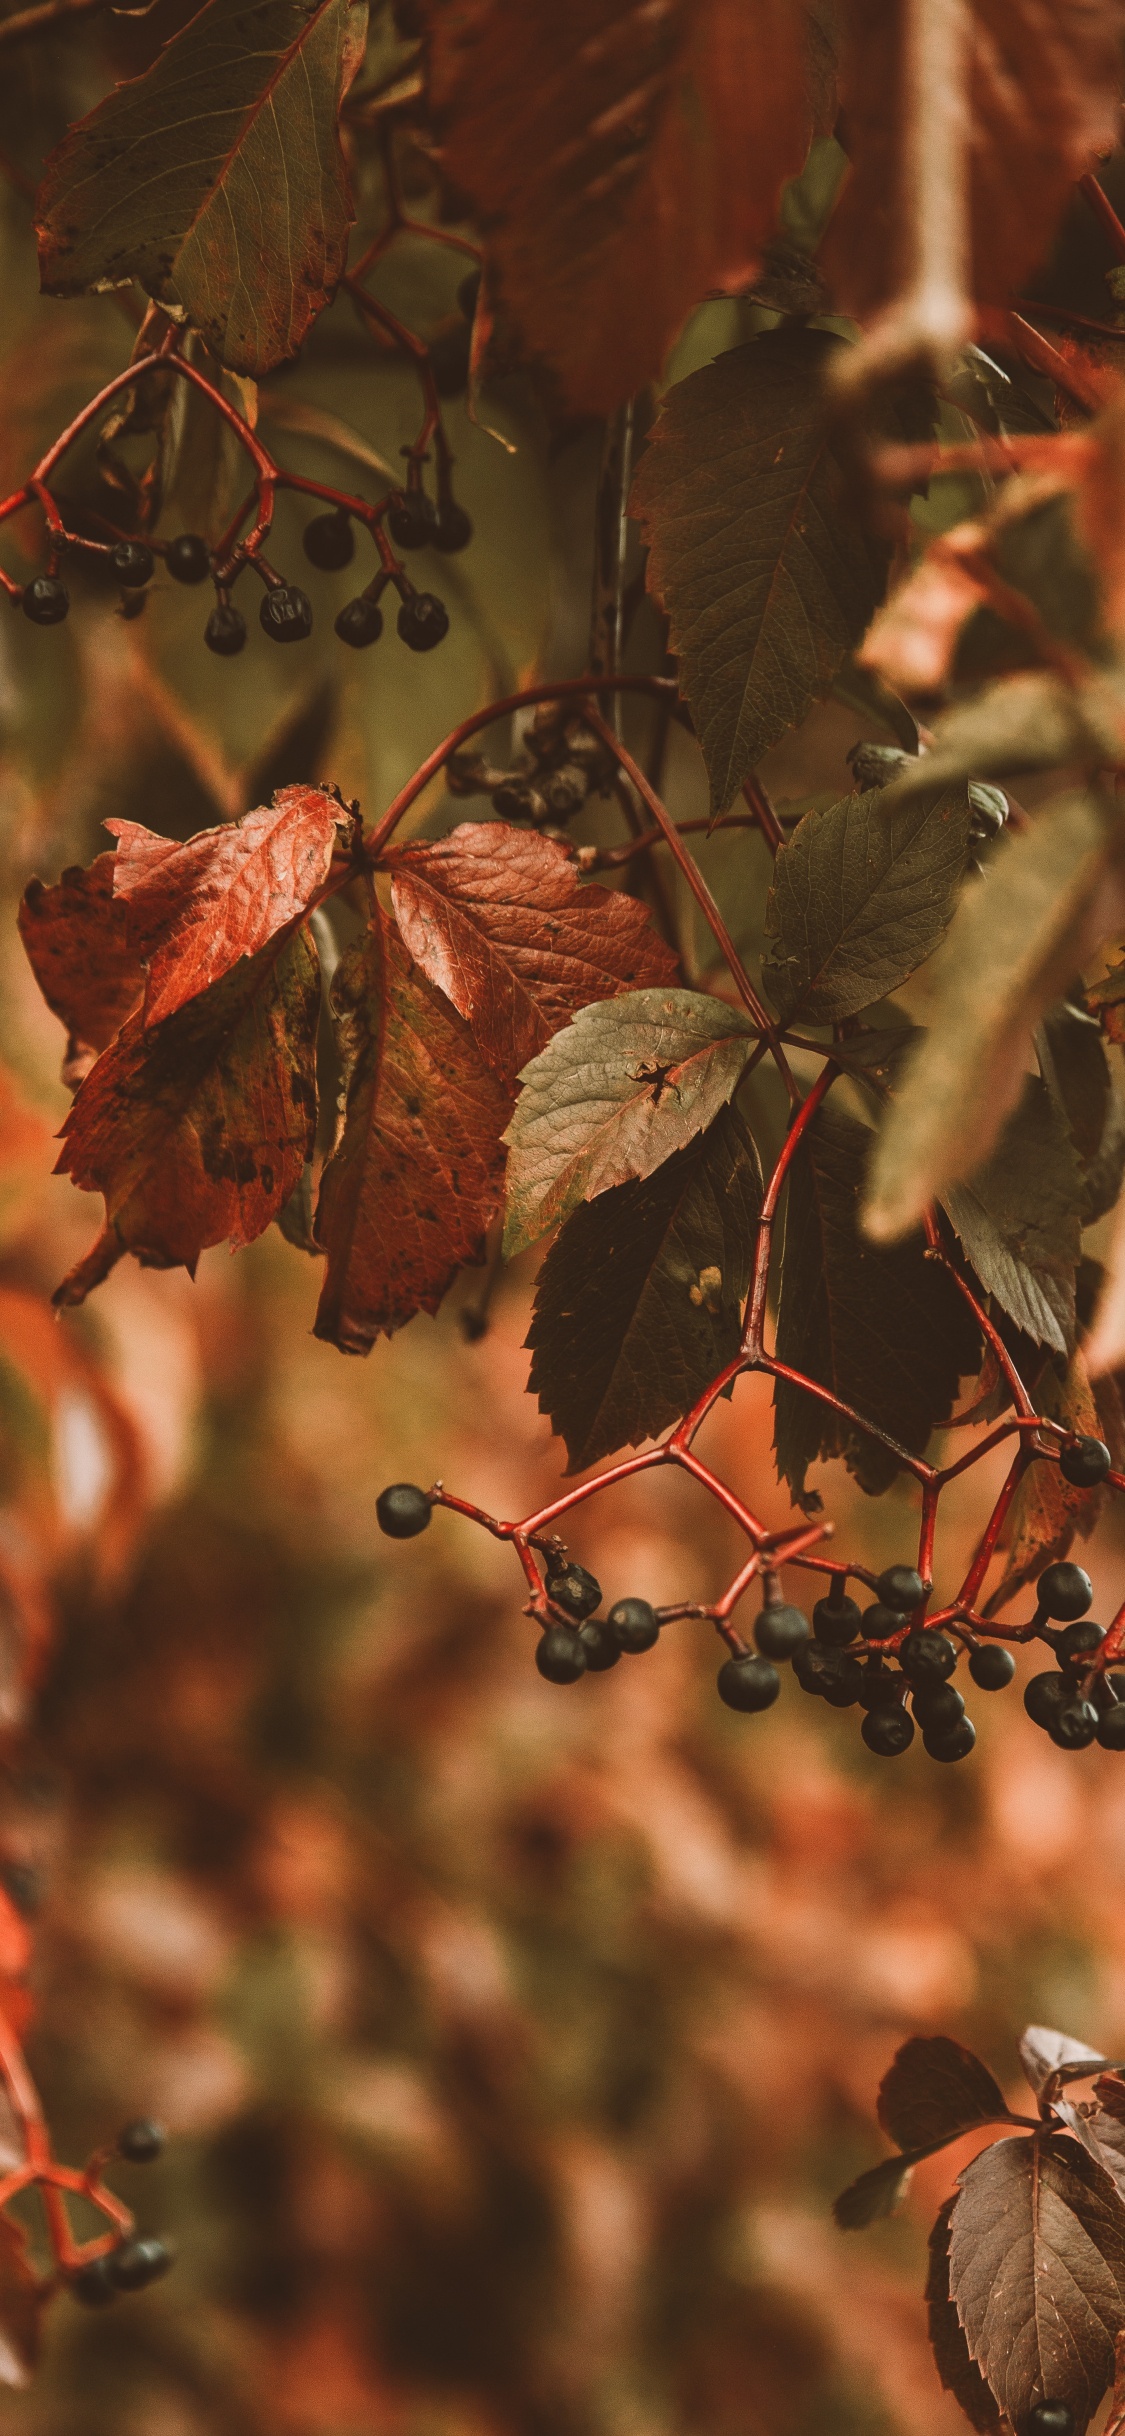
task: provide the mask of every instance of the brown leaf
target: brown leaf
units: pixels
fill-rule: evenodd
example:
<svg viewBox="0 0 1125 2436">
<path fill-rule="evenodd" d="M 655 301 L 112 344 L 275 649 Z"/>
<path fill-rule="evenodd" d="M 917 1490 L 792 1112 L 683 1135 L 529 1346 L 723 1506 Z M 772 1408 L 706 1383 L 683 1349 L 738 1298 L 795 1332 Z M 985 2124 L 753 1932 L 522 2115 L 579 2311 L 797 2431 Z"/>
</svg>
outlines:
<svg viewBox="0 0 1125 2436">
<path fill-rule="evenodd" d="M 396 928 L 377 913 L 366 935 L 340 961 L 332 991 L 343 1077 L 342 1114 L 336 1144 L 322 1180 L 316 1219 L 316 1236 L 329 1258 L 314 1333 L 351 1353 L 367 1353 L 379 1334 L 391 1335 L 421 1309 L 434 1313 L 461 1265 L 481 1258 L 485 1231 L 499 1209 L 504 1164 L 500 1138 L 512 1100 L 484 1065 L 467 1025 L 411 963 Z"/>
<path fill-rule="evenodd" d="M 1093 1531 L 1104 1501 L 1104 1490 L 1079 1488 L 1066 1481 L 1057 1462 L 1040 1459 L 1029 1464 L 1010 1506 L 1005 1537 L 1008 1559 L 1004 1577 L 987 1603 L 986 1614 L 994 1613 L 1016 1589 L 1037 1576 L 1044 1566 L 1066 1556 L 1077 1531 L 1085 1538 Z M 1100 1424 L 1082 1352 L 1073 1354 L 1062 1382 L 1052 1364 L 1047 1366 L 1036 1390 L 1037 1411 L 1083 1436 L 1100 1437 Z"/>
<path fill-rule="evenodd" d="M 113 870 L 114 895 L 127 909 L 130 945 L 149 968 L 144 1014 L 146 1025 L 157 1024 L 221 978 L 243 957 L 252 956 L 304 912 L 327 874 L 340 829 L 351 825 L 336 799 L 316 788 L 291 786 L 277 792 L 271 805 L 248 812 L 236 823 L 199 832 L 185 842 L 164 838 L 133 821 L 113 820 L 105 824 L 119 839 Z"/>
<path fill-rule="evenodd" d="M 393 857 L 393 903 L 400 930 L 413 958 L 469 1024 L 482 1056 L 499 1078 L 513 1086 L 518 1072 L 581 1007 L 629 991 L 676 982 L 677 961 L 635 898 L 581 881 L 563 847 L 541 837 L 496 823 L 465 823 L 436 844 L 409 845 Z"/>
<path fill-rule="evenodd" d="M 774 229 L 781 184 L 801 168 L 813 128 L 801 53 L 802 16 L 789 0 L 761 0 L 752 11 L 740 0 L 580 0 L 561 10 L 550 0 L 476 0 L 472 7 L 431 2 L 432 76 L 447 173 L 470 196 L 489 237 L 501 295 L 531 349 L 553 369 L 573 407 L 597 413 L 612 409 L 657 374 L 688 313 L 710 290 L 746 286 Z"/>
<path fill-rule="evenodd" d="M 29 2264 L 25 2233 L 6 2214 L 0 2217 L 0 2385 L 20 2389 L 29 2385 L 39 2359 L 41 2343 L 41 2317 L 47 2294 Z"/>
<path fill-rule="evenodd" d="M 1018 2429 L 1034 2403 L 1048 2397 L 1067 2403 L 1080 2431 L 1085 2428 L 1114 2374 L 1114 2339 L 1125 2324 L 1125 2216 L 1109 2176 L 1065 2133 L 997 2140 L 963 2170 L 950 2221 L 949 2286 L 970 2354 L 982 2371 L 1001 2409 Z"/>
<path fill-rule="evenodd" d="M 967 2048 L 944 2036 L 916 2037 L 901 2046 L 880 2086 L 877 2111 L 881 2128 L 904 2152 L 950 2141 L 969 2128 L 1007 2117 L 1009 2111 L 1000 2088 L 986 2068 Z"/>
<path fill-rule="evenodd" d="M 106 851 L 86 869 L 70 866 L 52 886 L 32 878 L 19 908 L 18 924 L 23 944 L 45 1002 L 68 1030 L 63 1080 L 77 1083 L 88 1069 L 94 1055 L 107 1047 L 140 998 L 146 976 L 128 942 L 125 910 L 113 895 L 114 855 Z"/>
<path fill-rule="evenodd" d="M 1026 2077 L 1036 2096 L 1050 2095 L 1063 2081 L 1086 2077 L 1108 2061 L 1105 2057 L 1083 2043 L 1047 2026 L 1035 2024 L 1027 2027 L 1021 2037 L 1019 2045 L 1020 2058 Z"/>
<path fill-rule="evenodd" d="M 967 2342 L 949 2292 L 949 2232 L 955 2199 L 949 2199 L 940 2210 L 929 2240 L 929 2268 L 925 2293 L 930 2341 L 942 2386 L 953 2395 L 980 2436 L 991 2436 L 1000 2423 L 995 2400 L 969 2353 Z"/>
</svg>

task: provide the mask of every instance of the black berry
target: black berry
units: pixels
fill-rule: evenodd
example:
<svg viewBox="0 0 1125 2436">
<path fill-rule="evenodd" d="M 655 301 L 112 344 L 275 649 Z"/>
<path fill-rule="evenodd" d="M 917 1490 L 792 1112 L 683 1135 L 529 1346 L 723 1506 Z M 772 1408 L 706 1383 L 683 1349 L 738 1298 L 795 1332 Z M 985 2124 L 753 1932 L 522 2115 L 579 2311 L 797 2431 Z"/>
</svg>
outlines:
<svg viewBox="0 0 1125 2436">
<path fill-rule="evenodd" d="M 914 1694 L 913 1705 L 916 1718 L 925 1731 L 943 1733 L 952 1730 L 964 1715 L 964 1700 L 952 1683 L 942 1682 L 918 1688 Z"/>
<path fill-rule="evenodd" d="M 50 626 L 61 622 L 67 616 L 70 604 L 69 595 L 65 585 L 59 577 L 43 575 L 36 578 L 24 588 L 22 599 L 23 612 L 30 621 L 39 625 Z"/>
<path fill-rule="evenodd" d="M 796 1650 L 808 1642 L 809 1623 L 803 1612 L 791 1605 L 779 1603 L 762 1609 L 754 1625 L 754 1638 L 758 1649 L 767 1659 L 784 1660 L 791 1658 Z"/>
<path fill-rule="evenodd" d="M 126 2124 L 118 2135 L 117 2154 L 126 2161 L 137 2164 L 153 2163 L 163 2153 L 167 2136 L 163 2126 L 152 2119 L 138 2118 Z"/>
<path fill-rule="evenodd" d="M 471 323 L 475 316 L 481 283 L 481 270 L 477 268 L 467 273 L 458 286 L 457 295 L 458 306 L 465 320 Z"/>
<path fill-rule="evenodd" d="M 1117 1751 L 1125 1749 L 1125 1701 L 1118 1701 L 1102 1713 L 1097 1728 L 1097 1740 L 1104 1748 Z"/>
<path fill-rule="evenodd" d="M 246 642 L 246 625 L 240 611 L 232 605 L 219 603 L 212 611 L 204 631 L 204 640 L 209 649 L 220 656 L 234 656 L 241 652 Z"/>
<path fill-rule="evenodd" d="M 605 1622 L 589 1620 L 580 1625 L 578 1636 L 585 1654 L 587 1671 L 596 1672 L 607 1671 L 618 1663 L 622 1653 L 620 1644 Z"/>
<path fill-rule="evenodd" d="M 1100 1646 L 1106 1636 L 1105 1628 L 1088 1618 L 1071 1624 L 1049 1638 L 1060 1660 L 1073 1659 Z"/>
<path fill-rule="evenodd" d="M 1040 1607 L 1046 1615 L 1061 1621 L 1069 1622 L 1085 1615 L 1092 1603 L 1093 1587 L 1089 1577 L 1081 1567 L 1068 1561 L 1050 1565 L 1039 1578 L 1036 1586 Z"/>
<path fill-rule="evenodd" d="M 577 1621 L 583 1621 L 592 1614 L 599 1604 L 602 1596 L 601 1585 L 588 1570 L 576 1563 L 566 1566 L 549 1577 L 547 1588 L 551 1602 Z"/>
<path fill-rule="evenodd" d="M 110 2254 L 107 2263 L 110 2280 L 117 2291 L 132 2293 L 141 2290 L 167 2273 L 172 2265 L 172 2254 L 167 2244 L 156 2237 L 134 2238 Z"/>
<path fill-rule="evenodd" d="M 279 643 L 299 642 L 308 638 L 312 630 L 312 605 L 303 590 L 293 585 L 281 585 L 266 592 L 260 604 L 260 620 L 263 630 L 270 639 Z"/>
<path fill-rule="evenodd" d="M 1032 2406 L 1023 2425 L 1022 2436 L 1072 2436 L 1074 2424 L 1072 2411 L 1065 2402 L 1045 2399 Z"/>
<path fill-rule="evenodd" d="M 389 510 L 386 521 L 390 535 L 398 547 L 405 549 L 416 549 L 428 546 L 432 540 L 435 526 L 435 509 L 426 494 L 420 490 L 409 491 Z"/>
<path fill-rule="evenodd" d="M 950 1675 L 956 1666 L 957 1651 L 953 1643 L 942 1633 L 931 1629 L 910 1632 L 898 1653 L 900 1665 L 911 1682 L 919 1686 L 932 1684 Z"/>
<path fill-rule="evenodd" d="M 897 1706 L 873 1709 L 865 1716 L 861 1730 L 863 1741 L 872 1752 L 882 1756 L 898 1756 L 908 1748 L 914 1737 L 914 1723 L 904 1708 Z"/>
<path fill-rule="evenodd" d="M 167 544 L 164 555 L 166 568 L 173 580 L 185 585 L 196 585 L 206 580 L 210 571 L 210 555 L 206 541 L 199 535 L 186 533 L 174 538 Z"/>
<path fill-rule="evenodd" d="M 1037 1725 L 1047 1728 L 1068 1695 L 1068 1682 L 1061 1673 L 1044 1671 L 1030 1678 L 1024 1688 L 1024 1704 L 1026 1712 Z"/>
<path fill-rule="evenodd" d="M 436 595 L 424 592 L 412 595 L 401 604 L 397 620 L 397 630 L 400 637 L 414 652 L 428 651 L 440 643 L 448 631 L 449 619 L 444 605 Z"/>
<path fill-rule="evenodd" d="M 776 1668 L 764 1657 L 747 1655 L 729 1657 L 718 1671 L 717 1684 L 720 1697 L 729 1708 L 745 1713 L 761 1712 L 774 1704 L 779 1694 L 780 1678 Z"/>
<path fill-rule="evenodd" d="M 577 1681 L 587 1671 L 587 1654 L 578 1633 L 567 1627 L 547 1627 L 542 1634 L 535 1651 L 535 1661 L 539 1672 L 548 1682 L 563 1685 Z"/>
<path fill-rule="evenodd" d="M 381 610 L 375 601 L 361 595 L 346 603 L 335 619 L 335 632 L 339 639 L 353 648 L 364 648 L 377 641 L 383 630 L 383 618 Z"/>
<path fill-rule="evenodd" d="M 438 503 L 432 536 L 433 546 L 447 554 L 453 554 L 465 548 L 472 538 L 473 530 L 472 522 L 466 511 L 455 500 L 447 499 Z"/>
<path fill-rule="evenodd" d="M 1088 1747 L 1095 1738 L 1099 1721 L 1098 1712 L 1093 1703 L 1079 1699 L 1070 1699 L 1058 1707 L 1048 1729 L 1051 1738 L 1060 1748 L 1074 1750 Z"/>
<path fill-rule="evenodd" d="M 976 1735 L 973 1723 L 967 1716 L 963 1716 L 954 1727 L 945 1731 L 923 1731 L 923 1744 L 928 1756 L 943 1762 L 955 1762 L 969 1755 L 975 1746 Z"/>
<path fill-rule="evenodd" d="M 106 2306 L 116 2298 L 118 2288 L 110 2273 L 110 2255 L 106 2254 L 90 2260 L 71 2273 L 69 2280 L 69 2288 L 74 2298 L 86 2307 L 97 2308 Z"/>
<path fill-rule="evenodd" d="M 794 1655 L 792 1665 L 793 1674 L 803 1690 L 812 1695 L 822 1695 L 826 1678 L 835 1670 L 837 1654 L 826 1649 L 813 1640 L 799 1647 Z"/>
<path fill-rule="evenodd" d="M 927 1594 L 927 1586 L 916 1569 L 903 1565 L 893 1565 L 882 1572 L 875 1583 L 877 1597 L 880 1602 L 905 1614 L 920 1606 Z"/>
<path fill-rule="evenodd" d="M 117 543 L 111 551 L 109 564 L 118 582 L 128 588 L 143 586 L 151 580 L 154 572 L 154 554 L 146 544 L 126 539 Z"/>
<path fill-rule="evenodd" d="M 429 1526 L 432 1513 L 431 1499 L 425 1491 L 413 1484 L 399 1483 L 387 1487 L 376 1500 L 376 1518 L 382 1533 L 393 1538 L 404 1539 L 418 1535 Z"/>
<path fill-rule="evenodd" d="M 813 1628 L 817 1641 L 826 1647 L 836 1648 L 848 1646 L 858 1637 L 861 1626 L 860 1608 L 849 1596 L 836 1600 L 830 1597 L 818 1601 L 813 1608 Z"/>
<path fill-rule="evenodd" d="M 823 1653 L 828 1665 L 820 1686 L 822 1695 L 830 1706 L 842 1708 L 855 1705 L 859 1700 L 864 1684 L 864 1670 L 858 1659 L 843 1651 Z"/>
<path fill-rule="evenodd" d="M 899 1694 L 904 1686 L 904 1678 L 878 1660 L 870 1660 L 862 1667 L 862 1680 L 859 1696 L 860 1705 L 867 1711 L 890 1707 L 897 1704 Z"/>
<path fill-rule="evenodd" d="M 355 540 L 350 518 L 343 513 L 325 513 L 313 519 L 306 527 L 303 534 L 303 546 L 310 563 L 322 571 L 339 571 L 349 564 L 354 556 Z"/>
<path fill-rule="evenodd" d="M 901 1632 L 905 1623 L 903 1612 L 876 1601 L 864 1611 L 862 1621 L 863 1637 L 870 1641 L 886 1640 Z"/>
<path fill-rule="evenodd" d="M 439 395 L 446 399 L 458 396 L 466 388 L 470 366 L 471 332 L 462 322 L 440 331 L 430 340 L 428 347 L 431 368 Z"/>
<path fill-rule="evenodd" d="M 609 1611 L 607 1622 L 622 1650 L 630 1654 L 639 1654 L 652 1648 L 659 1638 L 660 1628 L 654 1608 L 645 1600 L 627 1597 L 620 1600 Z"/>
<path fill-rule="evenodd" d="M 1073 1485 L 1086 1488 L 1099 1485 L 1113 1465 L 1110 1450 L 1103 1442 L 1093 1437 L 1083 1436 L 1061 1450 L 1059 1461 L 1059 1468 L 1064 1478 Z"/>
<path fill-rule="evenodd" d="M 1014 1678 L 1015 1662 L 1010 1651 L 998 1643 L 982 1645 L 972 1650 L 969 1659 L 969 1671 L 975 1683 L 982 1688 L 993 1691 L 1003 1688 Z"/>
</svg>

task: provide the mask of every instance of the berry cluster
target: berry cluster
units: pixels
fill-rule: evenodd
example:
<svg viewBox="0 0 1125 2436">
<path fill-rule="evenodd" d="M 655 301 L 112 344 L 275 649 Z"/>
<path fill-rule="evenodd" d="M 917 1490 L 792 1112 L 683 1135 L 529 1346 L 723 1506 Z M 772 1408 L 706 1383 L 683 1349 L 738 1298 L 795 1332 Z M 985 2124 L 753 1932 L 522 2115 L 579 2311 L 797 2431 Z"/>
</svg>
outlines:
<svg viewBox="0 0 1125 2436">
<path fill-rule="evenodd" d="M 471 751 L 454 752 L 446 763 L 446 783 L 451 793 L 459 797 L 488 795 L 498 816 L 513 822 L 529 822 L 539 829 L 561 828 L 582 809 L 590 795 L 604 792 L 613 784 L 614 763 L 598 736 L 590 728 L 581 712 L 564 703 L 546 702 L 537 708 L 523 738 L 525 749 L 518 763 L 506 771 L 491 766 L 483 754 Z"/>
<path fill-rule="evenodd" d="M 73 2297 L 87 2307 L 102 2308 L 123 2295 L 139 2292 L 166 2275 L 174 2261 L 170 2246 L 158 2237 L 120 2236 L 71 2267 L 65 2281 Z M 129 2121 L 118 2136 L 113 2153 L 124 2162 L 140 2166 L 154 2162 L 162 2155 L 166 2139 L 163 2127 L 147 2117 Z"/>
</svg>

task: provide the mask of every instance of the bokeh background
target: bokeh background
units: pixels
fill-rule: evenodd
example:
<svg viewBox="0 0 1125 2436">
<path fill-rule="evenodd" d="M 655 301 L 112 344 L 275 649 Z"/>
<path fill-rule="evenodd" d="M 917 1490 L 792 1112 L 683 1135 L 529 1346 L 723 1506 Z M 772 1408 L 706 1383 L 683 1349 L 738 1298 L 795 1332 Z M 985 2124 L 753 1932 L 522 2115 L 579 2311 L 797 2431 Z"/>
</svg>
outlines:
<svg viewBox="0 0 1125 2436">
<path fill-rule="evenodd" d="M 873 2094 L 899 2039 L 921 2029 L 964 2037 L 1014 2089 L 1015 2038 L 1030 2018 L 1125 2052 L 1125 1762 L 1055 1751 L 1009 1696 L 977 1695 L 978 1751 L 964 1767 L 872 1760 L 857 1725 L 786 1686 L 775 1712 L 743 1720 L 717 1702 L 709 1628 L 677 1625 L 652 1654 L 563 1691 L 539 1680 L 513 1556 L 451 1515 L 406 1547 L 379 1538 L 373 1500 L 388 1479 L 436 1477 L 497 1513 L 524 1513 L 555 1489 L 563 1457 L 525 1391 L 532 1263 L 488 1281 L 469 1272 L 443 1312 L 354 1364 L 311 1338 L 318 1265 L 273 1231 L 249 1253 L 205 1255 L 195 1281 L 121 1266 L 88 1309 L 55 1323 L 46 1297 L 97 1229 L 97 1206 L 51 1175 L 62 1034 L 36 996 L 13 926 L 21 888 L 101 849 L 110 812 L 182 837 L 302 778 L 332 778 L 372 816 L 455 719 L 532 673 L 572 674 L 584 663 L 599 432 L 554 424 L 516 377 L 495 380 L 477 424 L 455 394 L 448 414 L 473 547 L 425 570 L 451 606 L 452 634 L 433 658 L 342 652 L 330 622 L 354 583 L 305 571 L 296 513 L 283 506 L 275 558 L 314 593 L 316 634 L 300 653 L 277 653 L 256 632 L 237 663 L 205 654 L 199 596 L 159 584 L 137 623 L 81 582 L 67 627 L 45 634 L 0 616 L 0 1165 L 0 1976 L 15 1989 L 31 1935 L 29 2048 L 61 2153 L 77 2161 L 136 2113 L 158 2113 L 173 2135 L 162 2165 L 115 2172 L 144 2229 L 171 2234 L 180 2254 L 169 2281 L 103 2315 L 56 2302 L 35 2382 L 0 2392 L 12 2436 L 867 2436 L 938 2436 L 961 2422 L 939 2388 L 923 2337 L 924 2236 L 959 2154 L 920 2169 L 902 2219 L 857 2238 L 832 2230 L 832 2193 L 881 2152 Z M 0 89 L 0 493 L 131 346 L 129 301 L 39 302 L 26 189 L 60 127 L 177 20 L 162 0 L 153 25 L 105 19 L 96 39 L 24 52 Z M 418 421 L 414 382 L 339 306 L 250 407 L 288 464 L 349 486 L 378 486 Z M 583 1509 L 570 1542 L 613 1596 L 712 1596 L 734 1568 L 729 1526 L 690 1483 L 660 1474 Z M 831 703 L 762 772 L 789 808 L 843 792 L 861 717 Z M 761 1512 L 782 1523 L 765 1390 L 756 1382 L 712 1417 L 704 1445 Z M 238 473 L 193 411 L 169 464 L 163 530 L 221 528 Z M 411 239 L 389 256 L 378 292 L 423 335 L 457 340 L 459 259 Z M 874 1566 L 911 1553 L 913 1491 L 868 1504 L 841 1473 L 820 1480 L 842 1546 Z M 743 939 L 753 936 L 768 873 L 756 839 L 731 832 L 705 848 L 708 871 Z M 984 1465 L 944 1501 L 938 1587 L 952 1585 L 998 1478 Z M 681 817 L 706 804 L 694 746 L 629 714 Z M 731 304 L 697 317 L 671 377 L 761 326 L 755 307 Z M 1088 1556 L 1103 1617 L 1125 1597 L 1125 1535 L 1110 1512 Z M 1104 314 L 1099 236 L 1072 236 L 1066 293 Z M 467 810 L 436 789 L 415 808 L 414 831 L 436 835 Z M 689 973 L 707 954 L 674 888 L 669 907 Z M 637 665 L 659 665 L 660 633 L 642 607 L 630 643 Z M 379 180 L 358 160 L 361 213 L 378 226 Z M 18 574 L 37 545 L 31 524 L 5 538 Z M 952 522 L 966 499 L 950 486 L 923 513 Z M 764 1083 L 757 1113 L 767 1148 L 780 1119 Z M 73 470 L 76 495 L 97 495 L 91 452 Z M 617 835 L 602 806 L 574 834 Z"/>
</svg>

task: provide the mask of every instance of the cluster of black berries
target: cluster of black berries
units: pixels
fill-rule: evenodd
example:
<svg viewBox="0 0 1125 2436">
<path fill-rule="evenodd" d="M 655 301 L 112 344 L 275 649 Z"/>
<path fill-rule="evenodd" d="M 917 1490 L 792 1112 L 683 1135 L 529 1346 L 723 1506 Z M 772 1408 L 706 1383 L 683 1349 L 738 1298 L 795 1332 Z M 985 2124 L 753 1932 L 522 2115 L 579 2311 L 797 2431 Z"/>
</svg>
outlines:
<svg viewBox="0 0 1125 2436">
<path fill-rule="evenodd" d="M 166 2274 L 174 2261 L 170 2247 L 157 2237 L 132 2237 L 84 2262 L 67 2279 L 72 2296 L 89 2308 L 104 2307 L 122 2295 L 140 2291 Z M 127 2124 L 117 2138 L 116 2153 L 123 2161 L 140 2165 L 154 2162 L 163 2152 L 166 2136 L 161 2125 L 143 2117 Z"/>
<path fill-rule="evenodd" d="M 527 821 L 540 828 L 562 827 L 582 809 L 590 795 L 605 791 L 613 776 L 612 758 L 579 714 L 561 704 L 540 705 L 524 735 L 525 750 L 520 763 L 507 772 L 491 766 L 483 755 L 468 750 L 453 754 L 445 767 L 446 784 L 455 796 L 488 795 L 498 816 L 511 821 Z"/>
</svg>

